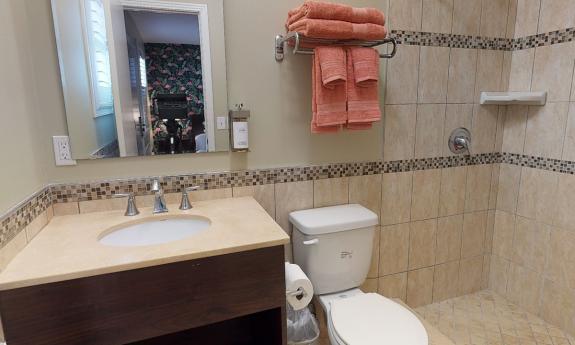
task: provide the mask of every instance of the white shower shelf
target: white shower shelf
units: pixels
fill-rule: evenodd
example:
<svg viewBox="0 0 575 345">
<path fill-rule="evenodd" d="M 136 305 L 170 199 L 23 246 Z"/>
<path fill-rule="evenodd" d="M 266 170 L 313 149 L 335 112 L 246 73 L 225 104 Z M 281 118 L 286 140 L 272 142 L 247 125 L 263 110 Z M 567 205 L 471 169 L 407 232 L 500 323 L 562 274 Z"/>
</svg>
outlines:
<svg viewBox="0 0 575 345">
<path fill-rule="evenodd" d="M 481 92 L 480 100 L 480 104 L 485 105 L 545 105 L 547 97 L 547 92 L 543 91 L 537 92 Z"/>
</svg>

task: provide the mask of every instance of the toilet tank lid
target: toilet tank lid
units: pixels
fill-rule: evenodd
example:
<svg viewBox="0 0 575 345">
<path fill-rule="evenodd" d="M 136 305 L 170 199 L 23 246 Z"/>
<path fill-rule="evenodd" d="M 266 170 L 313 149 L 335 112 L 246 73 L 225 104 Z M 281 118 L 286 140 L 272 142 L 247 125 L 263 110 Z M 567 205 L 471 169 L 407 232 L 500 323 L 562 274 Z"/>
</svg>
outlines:
<svg viewBox="0 0 575 345">
<path fill-rule="evenodd" d="M 307 235 L 319 235 L 369 227 L 374 226 L 378 224 L 378 216 L 370 210 L 358 204 L 348 204 L 336 206 L 319 208 L 291 212 L 289 216 L 290 222 L 301 232 Z"/>
</svg>

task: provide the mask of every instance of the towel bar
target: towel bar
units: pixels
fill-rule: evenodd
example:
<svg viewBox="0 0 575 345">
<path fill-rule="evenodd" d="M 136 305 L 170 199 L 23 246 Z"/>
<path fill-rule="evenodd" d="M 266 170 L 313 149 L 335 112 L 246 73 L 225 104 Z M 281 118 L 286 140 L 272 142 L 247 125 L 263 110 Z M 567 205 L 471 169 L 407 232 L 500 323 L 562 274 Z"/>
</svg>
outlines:
<svg viewBox="0 0 575 345">
<path fill-rule="evenodd" d="M 381 53 L 379 58 L 391 58 L 395 56 L 397 49 L 397 42 L 392 38 L 387 38 L 380 40 L 371 41 L 349 40 L 325 39 L 305 37 L 297 32 L 291 32 L 284 35 L 277 35 L 275 39 L 275 59 L 279 62 L 283 61 L 285 54 L 285 43 L 293 43 L 293 54 L 301 54 L 312 55 L 314 54 L 313 49 L 307 48 L 302 48 L 302 44 L 326 45 L 349 46 L 376 47 L 385 44 L 392 44 L 393 46 L 391 53 Z"/>
</svg>

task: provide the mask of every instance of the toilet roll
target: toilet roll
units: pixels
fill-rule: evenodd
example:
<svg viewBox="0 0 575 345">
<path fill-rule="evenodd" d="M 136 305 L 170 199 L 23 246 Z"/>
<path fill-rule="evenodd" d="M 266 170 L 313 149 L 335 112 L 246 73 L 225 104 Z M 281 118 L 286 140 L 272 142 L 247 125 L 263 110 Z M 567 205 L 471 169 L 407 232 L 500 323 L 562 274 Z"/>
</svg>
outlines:
<svg viewBox="0 0 575 345">
<path fill-rule="evenodd" d="M 298 265 L 292 264 L 285 262 L 286 295 L 287 302 L 288 302 L 294 310 L 300 310 L 306 307 L 311 301 L 313 297 L 313 287 L 310 280 Z"/>
</svg>

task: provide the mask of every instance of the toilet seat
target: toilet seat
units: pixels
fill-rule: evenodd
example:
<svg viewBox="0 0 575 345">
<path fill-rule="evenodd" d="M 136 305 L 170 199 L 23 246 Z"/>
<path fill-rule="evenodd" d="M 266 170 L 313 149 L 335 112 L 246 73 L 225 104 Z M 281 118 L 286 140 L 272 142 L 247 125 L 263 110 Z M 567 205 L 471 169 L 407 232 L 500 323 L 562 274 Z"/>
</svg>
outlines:
<svg viewBox="0 0 575 345">
<path fill-rule="evenodd" d="M 332 301 L 328 319 L 328 327 L 336 341 L 341 345 L 379 345 L 383 344 L 406 345 L 428 345 L 428 339 L 427 332 L 418 318 L 409 310 L 393 301 L 375 293 L 368 293 Z"/>
</svg>

